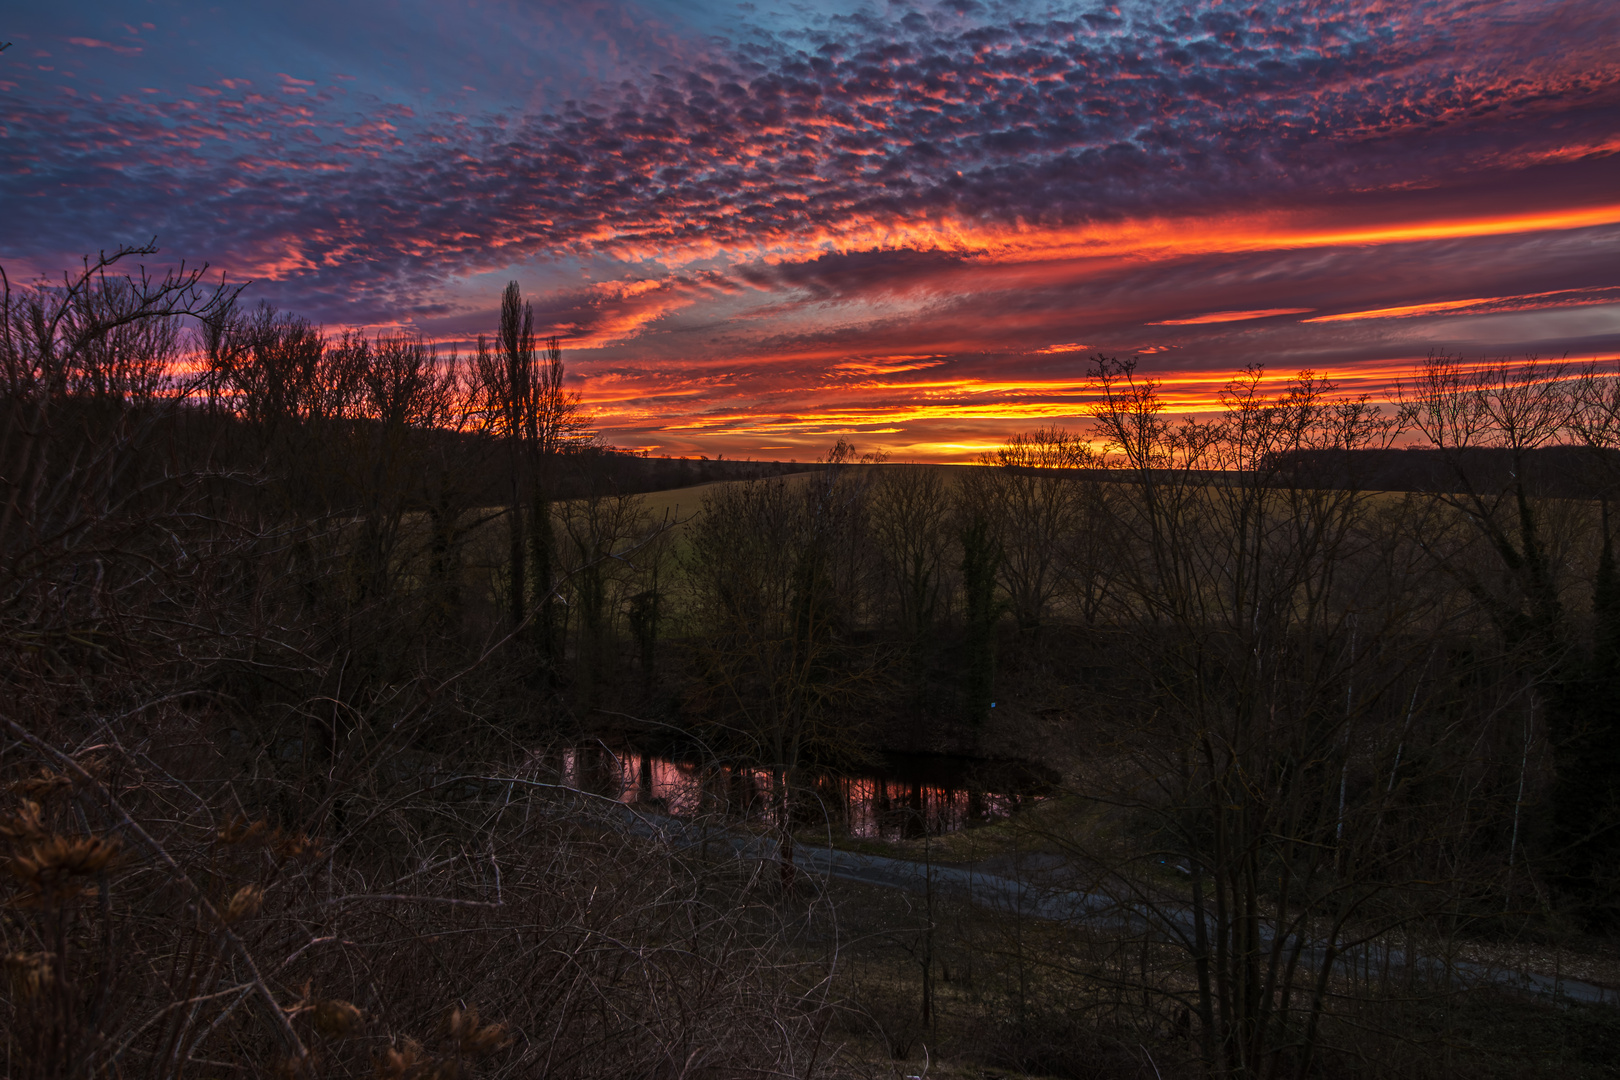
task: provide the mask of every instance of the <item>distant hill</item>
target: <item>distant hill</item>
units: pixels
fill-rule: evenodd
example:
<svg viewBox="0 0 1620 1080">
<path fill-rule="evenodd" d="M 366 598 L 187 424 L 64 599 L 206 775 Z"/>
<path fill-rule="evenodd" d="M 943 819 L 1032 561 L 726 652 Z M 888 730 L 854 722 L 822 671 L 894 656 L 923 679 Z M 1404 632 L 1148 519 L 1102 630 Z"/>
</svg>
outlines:
<svg viewBox="0 0 1620 1080">
<path fill-rule="evenodd" d="M 594 492 L 611 492 L 625 494 L 656 492 L 722 481 L 757 479 L 807 471 L 816 467 L 810 463 L 689 458 L 653 457 L 608 448 L 588 447 L 559 456 L 556 465 L 557 498 L 575 498 Z"/>
<path fill-rule="evenodd" d="M 303 468 L 312 452 L 317 461 L 332 434 L 292 422 L 269 437 L 228 411 L 189 406 L 155 417 L 145 440 L 162 451 L 148 454 L 152 466 L 227 468 L 250 473 L 267 466 L 272 471 Z M 553 498 L 570 499 L 593 493 L 639 494 L 689 487 L 714 482 L 763 478 L 807 471 L 817 467 L 811 463 L 650 456 L 599 444 L 588 444 L 561 452 L 552 462 Z M 452 432 L 441 429 L 422 433 L 424 444 L 462 473 L 462 482 L 478 493 L 473 501 L 488 505 L 501 504 L 509 491 L 509 458 L 501 443 L 485 434 Z M 63 401 L 57 411 L 69 428 L 89 423 L 92 418 L 78 402 Z M 365 419 L 348 425 L 349 434 L 364 433 L 374 422 Z"/>
<path fill-rule="evenodd" d="M 1424 448 L 1345 451 L 1308 451 L 1288 456 L 1287 471 L 1300 481 L 1319 486 L 1354 486 L 1367 490 L 1446 492 L 1499 490 L 1512 480 L 1513 456 L 1506 448 L 1473 448 L 1455 452 Z M 1620 452 L 1559 444 L 1525 452 L 1521 465 L 1528 490 L 1545 498 L 1599 498 L 1616 493 L 1620 477 Z"/>
</svg>

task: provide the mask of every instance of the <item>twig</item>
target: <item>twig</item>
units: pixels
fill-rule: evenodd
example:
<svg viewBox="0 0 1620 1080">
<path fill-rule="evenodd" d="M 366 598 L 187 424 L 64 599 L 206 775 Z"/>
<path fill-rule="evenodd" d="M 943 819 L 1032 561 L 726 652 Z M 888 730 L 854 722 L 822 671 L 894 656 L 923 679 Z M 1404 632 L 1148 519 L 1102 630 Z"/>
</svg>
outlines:
<svg viewBox="0 0 1620 1080">
<path fill-rule="evenodd" d="M 441 897 L 405 894 L 378 893 L 376 894 L 351 894 L 332 898 L 321 902 L 321 906 L 331 906 L 348 901 L 422 902 L 439 903 L 471 907 L 496 908 L 506 906 L 500 902 L 478 901 L 449 897 Z"/>
</svg>

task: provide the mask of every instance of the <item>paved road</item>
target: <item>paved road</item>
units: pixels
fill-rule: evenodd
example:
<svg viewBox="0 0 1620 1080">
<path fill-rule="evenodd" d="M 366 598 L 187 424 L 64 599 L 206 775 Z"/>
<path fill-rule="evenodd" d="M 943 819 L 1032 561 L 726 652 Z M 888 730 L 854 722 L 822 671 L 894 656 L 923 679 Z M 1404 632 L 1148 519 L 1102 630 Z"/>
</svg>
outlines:
<svg viewBox="0 0 1620 1080">
<path fill-rule="evenodd" d="M 1191 913 L 1122 903 L 1102 894 L 1036 886 L 1032 883 L 971 868 L 935 865 L 800 844 L 795 848 L 794 866 L 805 873 L 922 894 L 929 890 L 999 911 L 1059 921 L 1113 922 L 1124 927 L 1151 925 L 1164 932 L 1192 941 Z M 1470 962 L 1454 962 L 1450 968 L 1454 976 L 1474 983 L 1492 983 L 1534 995 L 1578 1003 L 1620 1005 L 1620 991 L 1575 980 L 1505 970 Z M 706 841 L 698 826 L 683 821 L 626 807 L 624 813 L 632 831 L 647 835 L 656 834 L 679 846 L 693 846 Z M 707 833 L 706 842 L 711 846 L 729 845 L 739 858 L 777 862 L 779 849 L 773 839 L 734 831 Z M 1342 953 L 1339 960 L 1348 970 L 1359 966 L 1403 968 L 1408 962 L 1403 950 L 1371 945 Z M 1445 974 L 1443 961 L 1419 956 L 1415 963 L 1437 977 Z M 1302 958 L 1319 961 L 1323 953 L 1318 946 L 1302 949 Z"/>
<path fill-rule="evenodd" d="M 834 850 L 802 846 L 795 849 L 795 866 L 837 878 L 921 893 L 929 889 L 1001 911 L 1062 921 L 1081 919 L 1103 920 L 1138 928 L 1147 923 L 1192 940 L 1191 913 L 1147 909 L 1093 893 L 1039 888 L 1012 878 L 988 874 L 969 868 L 947 867 Z M 1620 1005 L 1620 991 L 1570 979 L 1504 970 L 1470 962 L 1455 962 L 1452 969 L 1464 980 L 1496 983 L 1540 996 L 1550 996 L 1581 1003 Z M 1343 953 L 1342 964 L 1360 966 L 1371 960 L 1374 966 L 1404 967 L 1407 962 L 1404 950 L 1368 948 Z M 1436 975 L 1444 974 L 1442 961 L 1419 957 L 1419 963 Z M 1321 949 L 1306 948 L 1303 955 L 1320 961 Z M 774 847 L 765 856 L 775 858 Z"/>
</svg>

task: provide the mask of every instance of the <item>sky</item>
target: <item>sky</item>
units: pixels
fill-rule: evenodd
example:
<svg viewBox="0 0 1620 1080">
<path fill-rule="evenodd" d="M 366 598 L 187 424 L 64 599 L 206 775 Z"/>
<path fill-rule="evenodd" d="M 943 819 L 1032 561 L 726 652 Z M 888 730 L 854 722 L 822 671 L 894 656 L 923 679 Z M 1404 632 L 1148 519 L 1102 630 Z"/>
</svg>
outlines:
<svg viewBox="0 0 1620 1080">
<path fill-rule="evenodd" d="M 1126 3 L 609 0 L 289 0 L 275 4 L 86 0 L 70 5 L 16 5 L 0 22 L 0 259 L 12 281 L 61 272 L 87 254 L 156 237 L 163 260 L 207 263 L 261 300 L 328 326 L 419 332 L 448 347 L 494 331 L 502 287 L 518 281 L 543 333 L 560 336 L 570 377 L 608 443 L 657 453 L 812 459 L 840 436 L 903 460 L 968 460 L 1019 430 L 1084 426 L 1093 357 L 1134 358 L 1175 409 L 1206 410 L 1235 369 L 1259 363 L 1279 379 L 1308 368 L 1379 400 L 1428 353 L 1620 361 L 1620 8 L 1613 0 Z"/>
</svg>

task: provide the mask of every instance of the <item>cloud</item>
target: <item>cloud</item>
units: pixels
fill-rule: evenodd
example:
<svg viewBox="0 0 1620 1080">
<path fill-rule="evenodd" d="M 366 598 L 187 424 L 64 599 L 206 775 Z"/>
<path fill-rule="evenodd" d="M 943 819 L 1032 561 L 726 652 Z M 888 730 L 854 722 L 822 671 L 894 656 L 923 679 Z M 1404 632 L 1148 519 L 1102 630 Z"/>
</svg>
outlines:
<svg viewBox="0 0 1620 1080">
<path fill-rule="evenodd" d="M 1158 326 L 1197 325 L 1243 321 L 1311 312 L 1313 308 L 1273 308 L 1256 310 L 1212 312 L 1186 318 L 1156 320 L 1146 324 Z"/>
<path fill-rule="evenodd" d="M 621 344 L 636 338 L 658 321 L 717 291 L 716 283 L 702 275 L 687 275 L 679 277 L 602 282 L 581 289 L 553 292 L 537 303 L 536 318 L 543 335 L 557 334 L 575 349 L 595 349 Z M 725 283 L 718 283 L 718 291 L 724 291 Z"/>
<path fill-rule="evenodd" d="M 545 330 L 562 335 L 624 431 L 736 432 L 797 423 L 927 427 L 931 444 L 977 444 L 973 431 L 1080 405 L 1057 387 L 1083 384 L 1086 352 L 1152 355 L 1162 371 L 1209 370 L 1258 358 L 1351 372 L 1424 353 L 1453 316 L 1538 311 L 1547 322 L 1506 345 L 1613 352 L 1614 334 L 1569 320 L 1613 299 L 1620 228 L 1620 150 L 1612 126 L 1620 101 L 1620 9 L 1598 0 L 1535 6 L 1500 0 L 1349 7 L 1320 0 L 1230 8 L 1220 4 L 920 4 L 839 14 L 749 14 L 673 28 L 618 0 L 573 15 L 474 3 L 467 16 L 506 22 L 509 39 L 569 70 L 580 41 L 592 41 L 607 77 L 524 92 L 537 60 L 502 67 L 410 8 L 380 37 L 366 33 L 367 12 L 332 12 L 298 31 L 323 49 L 230 53 L 231 68 L 167 76 L 175 41 L 151 33 L 125 62 L 154 93 L 119 92 L 81 65 L 70 97 L 57 71 L 14 65 L 0 198 L 15 207 L 7 247 L 33 266 L 157 234 L 166 248 L 258 280 L 257 293 L 330 322 L 490 326 L 498 282 L 521 277 Z M 118 31 L 84 24 L 80 49 L 113 49 Z M 440 41 L 431 58 L 409 58 L 411 40 Z"/>
<path fill-rule="evenodd" d="M 106 49 L 124 55 L 132 56 L 140 54 L 143 50 L 137 46 L 123 46 L 92 38 L 80 37 L 71 37 L 66 40 L 71 44 L 84 48 Z"/>
<path fill-rule="evenodd" d="M 1602 288 L 1563 290 L 1516 296 L 1504 296 L 1427 302 L 1321 316 L 1302 321 L 1309 323 L 1325 323 L 1371 319 L 1410 318 L 1442 314 L 1478 314 L 1620 303 L 1620 286 Z"/>
<path fill-rule="evenodd" d="M 915 371 L 920 371 L 939 366 L 944 362 L 944 357 L 939 355 L 923 355 L 907 356 L 903 355 L 878 358 L 866 358 L 846 360 L 833 364 L 830 369 L 830 373 L 864 376 L 883 376 Z"/>
<path fill-rule="evenodd" d="M 90 171 L 108 163 L 143 169 L 155 184 L 115 195 L 75 233 L 139 213 L 153 225 L 177 225 L 188 244 L 221 239 L 234 250 L 249 228 L 313 235 L 312 267 L 361 253 L 384 274 L 409 259 L 423 286 L 513 249 L 686 262 L 717 257 L 801 260 L 820 252 L 940 251 L 1027 257 L 1128 244 L 1174 243 L 1189 230 L 1175 222 L 1266 202 L 1307 209 L 1334 192 L 1430 184 L 1453 170 L 1445 151 L 1547 153 L 1599 131 L 1620 87 L 1620 66 L 1596 40 L 1559 30 L 1557 59 L 1535 50 L 1553 44 L 1538 18 L 1505 7 L 1490 21 L 1463 7 L 1347 15 L 1309 3 L 1247 20 L 1216 10 L 971 22 L 933 8 L 921 22 L 841 18 L 794 38 L 765 38 L 697 68 L 670 67 L 596 97 L 532 115 L 427 116 L 282 73 L 282 87 L 310 101 L 277 101 L 246 94 L 196 101 L 31 104 L 12 134 L 31 150 L 32 192 L 52 183 L 91 188 Z M 1377 242 L 1430 234 L 1424 223 L 1274 233 L 1252 220 L 1207 236 L 1209 244 Z M 1620 28 L 1596 3 L 1564 5 L 1568 28 Z M 196 203 L 214 210 L 206 236 L 186 220 Z M 313 189 L 298 174 L 339 169 Z M 245 170 L 260 174 L 257 184 L 232 185 Z M 167 206 L 156 191 L 186 197 Z"/>
</svg>

